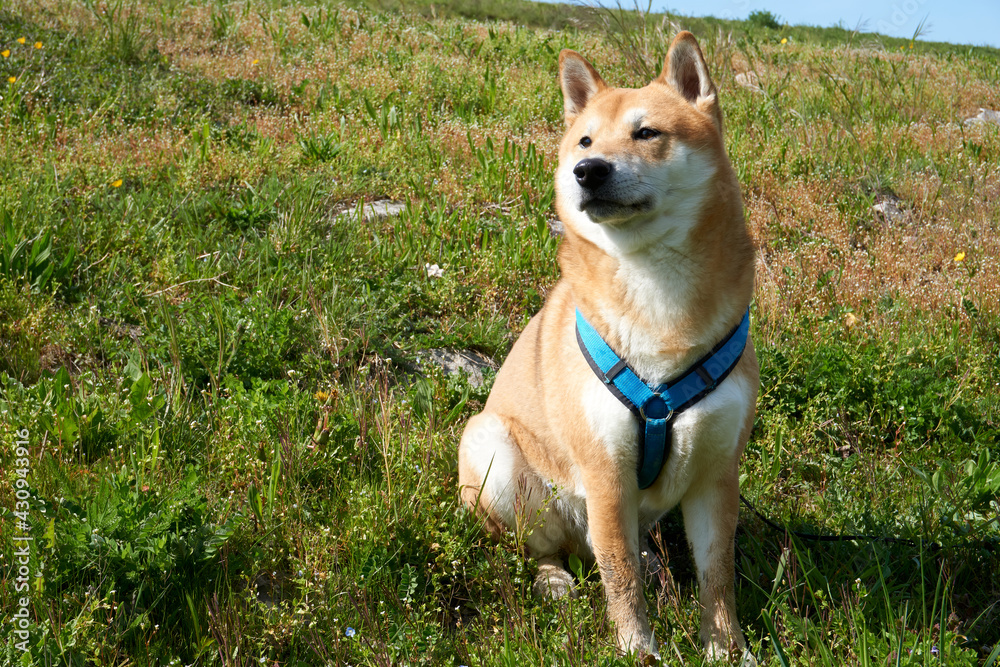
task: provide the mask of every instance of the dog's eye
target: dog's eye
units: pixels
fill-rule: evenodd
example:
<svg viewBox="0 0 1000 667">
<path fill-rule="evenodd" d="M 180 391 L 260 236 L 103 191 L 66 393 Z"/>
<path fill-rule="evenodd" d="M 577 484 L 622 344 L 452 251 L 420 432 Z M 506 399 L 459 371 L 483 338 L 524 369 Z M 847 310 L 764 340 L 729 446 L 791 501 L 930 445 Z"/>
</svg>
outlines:
<svg viewBox="0 0 1000 667">
<path fill-rule="evenodd" d="M 584 137 L 580 139 L 579 144 L 581 147 L 586 148 L 590 147 L 593 141 L 589 138 L 591 137 L 584 136 Z"/>
<path fill-rule="evenodd" d="M 638 130 L 633 134 L 633 138 L 639 140 L 648 140 L 660 135 L 661 132 L 652 128 L 644 127 Z"/>
</svg>

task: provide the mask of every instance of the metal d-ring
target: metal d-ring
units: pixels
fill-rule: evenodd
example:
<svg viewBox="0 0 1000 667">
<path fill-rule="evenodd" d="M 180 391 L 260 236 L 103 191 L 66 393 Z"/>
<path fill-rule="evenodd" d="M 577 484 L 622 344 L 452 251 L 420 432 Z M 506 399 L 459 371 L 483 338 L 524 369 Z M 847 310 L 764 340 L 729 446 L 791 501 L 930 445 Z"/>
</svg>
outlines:
<svg viewBox="0 0 1000 667">
<path fill-rule="evenodd" d="M 669 411 L 667 415 L 662 419 L 669 421 L 672 417 L 674 413 L 674 410 L 670 408 L 659 392 L 654 392 L 652 396 L 645 401 L 642 406 L 638 406 L 639 411 L 643 421 L 649 420 L 646 414 L 645 407 L 649 402 L 655 398 L 659 399 Z"/>
</svg>

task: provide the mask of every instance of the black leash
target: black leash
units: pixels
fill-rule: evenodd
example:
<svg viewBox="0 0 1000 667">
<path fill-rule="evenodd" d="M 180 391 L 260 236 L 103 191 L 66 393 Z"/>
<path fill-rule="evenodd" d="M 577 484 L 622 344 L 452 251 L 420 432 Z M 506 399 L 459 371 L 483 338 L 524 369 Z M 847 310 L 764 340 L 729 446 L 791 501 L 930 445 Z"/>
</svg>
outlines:
<svg viewBox="0 0 1000 667">
<path fill-rule="evenodd" d="M 805 540 L 817 542 L 864 541 L 878 541 L 886 543 L 901 544 L 916 547 L 921 546 L 916 541 L 904 538 L 876 535 L 824 535 L 807 533 L 791 530 L 774 522 L 762 513 L 748 500 L 741 494 L 740 499 L 758 518 L 775 531 L 793 535 Z M 933 551 L 941 550 L 942 545 L 934 541 L 925 543 Z"/>
</svg>

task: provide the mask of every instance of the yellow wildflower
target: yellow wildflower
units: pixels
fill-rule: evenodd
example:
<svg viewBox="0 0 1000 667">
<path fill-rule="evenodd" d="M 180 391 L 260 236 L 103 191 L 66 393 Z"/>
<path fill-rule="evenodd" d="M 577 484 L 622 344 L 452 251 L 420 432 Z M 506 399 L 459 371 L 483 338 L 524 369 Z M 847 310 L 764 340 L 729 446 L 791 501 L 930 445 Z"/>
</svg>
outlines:
<svg viewBox="0 0 1000 667">
<path fill-rule="evenodd" d="M 0 51 L 0 55 L 1 55 L 5 58 L 9 57 L 10 53 L 10 49 L 5 49 L 2 51 Z"/>
<path fill-rule="evenodd" d="M 955 255 L 954 260 L 957 263 L 961 262 L 965 259 L 966 255 L 965 251 L 960 251 Z"/>
<path fill-rule="evenodd" d="M 259 63 L 259 59 L 255 59 L 252 61 L 252 65 L 255 65 Z"/>
<path fill-rule="evenodd" d="M 329 395 L 327 392 L 320 390 L 315 393 L 314 396 L 315 399 L 320 402 L 325 402 L 329 399 Z"/>
<path fill-rule="evenodd" d="M 849 328 L 851 328 L 857 324 L 857 317 L 853 313 L 849 312 L 844 316 L 845 325 Z"/>
<path fill-rule="evenodd" d="M 780 43 L 783 44 L 781 45 L 787 44 L 788 40 L 787 38 L 782 38 Z"/>
<path fill-rule="evenodd" d="M 21 37 L 16 40 L 16 41 L 22 45 L 26 43 L 26 39 L 25 37 Z"/>
<path fill-rule="evenodd" d="M 43 46 L 41 41 L 36 41 L 34 44 L 34 48 L 39 49 L 43 48 L 41 47 Z"/>
<path fill-rule="evenodd" d="M 123 179 L 116 179 L 112 184 L 112 186 L 116 188 L 121 187 L 123 183 Z"/>
<path fill-rule="evenodd" d="M 16 82 L 17 78 L 14 76 L 9 76 L 8 81 L 8 82 L 12 84 Z"/>
</svg>

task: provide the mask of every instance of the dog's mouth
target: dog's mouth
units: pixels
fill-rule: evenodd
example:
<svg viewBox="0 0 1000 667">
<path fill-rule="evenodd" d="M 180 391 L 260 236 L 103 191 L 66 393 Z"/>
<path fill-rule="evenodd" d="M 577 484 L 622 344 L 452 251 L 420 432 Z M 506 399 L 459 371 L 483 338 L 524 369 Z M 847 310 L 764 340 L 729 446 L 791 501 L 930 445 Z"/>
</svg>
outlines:
<svg viewBox="0 0 1000 667">
<path fill-rule="evenodd" d="M 620 220 L 644 213 L 652 209 L 653 205 L 653 200 L 649 198 L 633 202 L 626 202 L 594 197 L 581 202 L 579 207 L 581 211 L 586 212 L 593 220 L 598 222 Z"/>
</svg>

